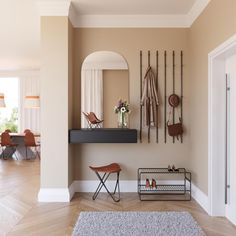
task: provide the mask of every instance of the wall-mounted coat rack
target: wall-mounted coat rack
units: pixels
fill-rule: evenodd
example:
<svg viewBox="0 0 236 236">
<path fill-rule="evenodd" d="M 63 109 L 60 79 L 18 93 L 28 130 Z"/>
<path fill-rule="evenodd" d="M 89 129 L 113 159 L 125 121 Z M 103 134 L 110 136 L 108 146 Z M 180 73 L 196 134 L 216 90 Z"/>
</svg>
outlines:
<svg viewBox="0 0 236 236">
<path fill-rule="evenodd" d="M 156 67 L 155 71 L 151 66 L 150 59 L 150 51 L 148 51 L 147 66 L 148 64 L 144 77 L 142 72 L 143 62 L 142 51 L 140 51 L 140 142 L 142 142 L 142 138 L 143 118 L 143 111 L 145 115 L 145 126 L 147 126 L 148 132 L 148 143 L 150 143 L 150 138 L 151 126 L 155 127 L 156 129 L 156 142 L 158 142 L 158 104 L 159 106 L 158 96 L 158 50 L 156 53 Z"/>
<path fill-rule="evenodd" d="M 159 60 L 160 54 L 158 50 L 155 51 L 155 55 L 152 57 L 154 62 L 151 64 L 151 53 L 150 49 L 147 53 L 147 60 L 144 60 L 144 55 L 143 51 L 140 51 L 140 131 L 139 136 L 141 144 L 143 141 L 143 129 L 147 127 L 147 135 L 148 143 L 152 142 L 151 141 L 151 127 L 155 128 L 156 139 L 156 143 L 160 142 L 159 135 L 160 134 L 159 129 L 160 115 L 163 111 L 164 135 L 164 143 L 167 143 L 168 139 L 167 138 L 168 130 L 167 123 L 171 118 L 174 125 L 177 118 L 177 114 L 182 125 L 183 123 L 183 52 L 181 49 L 178 60 L 180 65 L 177 65 L 176 60 L 177 54 L 173 49 L 171 62 L 169 61 L 167 56 L 169 55 L 165 49 L 163 56 L 163 65 L 159 66 Z M 170 95 L 175 95 L 180 98 L 180 112 L 176 112 L 177 107 L 168 105 L 168 99 Z M 145 101 L 151 102 L 149 99 L 155 99 L 152 94 L 155 94 L 155 90 L 159 98 L 159 100 L 163 101 L 163 106 L 157 102 L 154 107 L 147 107 L 147 102 L 145 105 Z M 148 70 L 151 70 L 153 74 L 152 79 L 151 86 L 145 86 Z M 160 75 L 160 70 L 163 70 L 163 80 L 161 80 Z M 180 81 L 179 82 L 180 88 L 179 89 L 176 88 L 176 82 Z M 183 143 L 183 136 L 181 132 L 180 138 L 180 142 Z M 175 135 L 172 138 L 172 143 L 176 142 Z M 176 70 L 181 71 L 177 76 Z M 164 87 L 160 86 L 159 82 L 162 82 L 163 86 Z M 147 67 L 145 74 L 143 68 Z M 146 101 L 143 97 L 147 95 Z M 177 95 L 178 90 L 180 94 Z M 150 120 L 147 122 L 148 117 Z M 160 97 L 162 94 L 163 98 Z M 159 94 L 157 93 L 161 90 Z"/>
</svg>

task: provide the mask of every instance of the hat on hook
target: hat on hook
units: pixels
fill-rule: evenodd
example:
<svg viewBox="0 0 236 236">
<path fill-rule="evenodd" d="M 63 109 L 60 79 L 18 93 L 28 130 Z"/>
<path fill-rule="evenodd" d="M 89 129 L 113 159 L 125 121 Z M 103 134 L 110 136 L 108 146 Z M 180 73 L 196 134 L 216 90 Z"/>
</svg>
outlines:
<svg viewBox="0 0 236 236">
<path fill-rule="evenodd" d="M 168 99 L 169 105 L 173 107 L 177 107 L 179 105 L 180 101 L 180 99 L 178 95 L 174 94 L 173 94 L 171 95 L 170 95 Z"/>
</svg>

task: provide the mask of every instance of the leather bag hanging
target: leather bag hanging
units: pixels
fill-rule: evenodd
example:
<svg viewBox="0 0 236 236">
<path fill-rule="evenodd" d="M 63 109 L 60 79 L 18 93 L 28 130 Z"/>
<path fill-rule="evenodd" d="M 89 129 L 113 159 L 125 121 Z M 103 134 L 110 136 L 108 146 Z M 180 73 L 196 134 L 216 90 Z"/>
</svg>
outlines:
<svg viewBox="0 0 236 236">
<path fill-rule="evenodd" d="M 173 109 L 170 109 L 169 116 L 169 118 L 167 122 L 168 134 L 173 137 L 177 137 L 178 140 L 180 135 L 181 136 L 183 133 L 183 127 L 180 117 L 178 123 L 174 123 L 174 121 L 173 120 L 173 124 L 169 124 L 169 120 L 171 115 L 171 110 Z M 180 99 L 178 95 L 174 94 L 171 94 L 168 99 L 169 105 L 173 108 L 179 107 L 178 106 L 180 102 Z"/>
<path fill-rule="evenodd" d="M 179 123 L 171 124 L 170 126 L 169 121 L 167 121 L 168 133 L 170 136 L 179 138 L 179 136 L 183 134 L 183 126 L 181 121 L 181 119 Z"/>
</svg>

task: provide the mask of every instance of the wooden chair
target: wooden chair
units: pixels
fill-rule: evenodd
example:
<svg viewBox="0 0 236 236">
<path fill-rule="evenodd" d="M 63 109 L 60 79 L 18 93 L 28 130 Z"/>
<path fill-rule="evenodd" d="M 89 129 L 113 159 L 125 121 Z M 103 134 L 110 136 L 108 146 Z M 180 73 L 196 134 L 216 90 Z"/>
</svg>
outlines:
<svg viewBox="0 0 236 236">
<path fill-rule="evenodd" d="M 18 161 L 18 158 L 16 154 L 15 155 L 16 147 L 19 145 L 14 143 L 13 143 L 11 139 L 10 135 L 8 131 L 6 131 L 1 134 L 1 139 L 2 155 L 3 159 L 6 160 L 9 155 L 9 153 L 6 157 L 5 153 L 6 155 L 5 151 L 7 151 L 4 149 L 9 148 L 13 149 L 12 152 L 13 150 L 13 155 L 14 153 L 16 158 Z"/>
<path fill-rule="evenodd" d="M 92 199 L 95 200 L 103 186 L 105 188 L 107 192 L 115 202 L 119 202 L 120 200 L 120 194 L 119 179 L 119 175 L 121 170 L 120 165 L 116 163 L 112 163 L 112 164 L 104 166 L 96 167 L 89 166 L 91 170 L 93 170 L 97 176 L 100 181 L 100 182 L 94 194 Z M 112 173 L 116 173 L 117 175 L 117 177 L 115 187 L 113 192 L 111 193 L 105 184 L 108 178 Z M 118 188 L 118 196 L 116 196 L 115 197 L 117 188 Z M 99 173 L 103 173 L 102 175 Z"/>
<path fill-rule="evenodd" d="M 88 127 L 92 129 L 95 128 L 101 128 L 101 122 L 102 124 L 103 120 L 98 119 L 94 112 L 87 113 L 83 112 L 83 114 L 84 114 L 88 124 Z"/>
<path fill-rule="evenodd" d="M 35 141 L 38 146 L 40 146 L 40 142 L 39 139 L 38 141 L 36 137 Z M 29 129 L 25 129 L 24 132 L 24 134 L 28 132 L 33 132 Z"/>
<path fill-rule="evenodd" d="M 30 131 L 29 131 L 25 133 L 24 140 L 26 151 L 26 159 L 28 159 L 28 148 L 34 148 L 35 150 L 36 155 L 35 158 L 38 156 L 40 160 L 40 155 L 38 150 L 37 150 L 40 146 L 40 144 L 38 144 L 35 142 L 35 138 L 33 133 Z"/>
</svg>

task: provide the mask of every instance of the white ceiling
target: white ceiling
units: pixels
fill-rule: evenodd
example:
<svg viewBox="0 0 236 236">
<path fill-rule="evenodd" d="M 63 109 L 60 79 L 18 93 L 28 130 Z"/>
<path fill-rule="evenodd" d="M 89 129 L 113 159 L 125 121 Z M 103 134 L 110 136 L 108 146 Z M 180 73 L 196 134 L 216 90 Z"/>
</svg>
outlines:
<svg viewBox="0 0 236 236">
<path fill-rule="evenodd" d="M 179 15 L 186 14 L 189 12 L 193 5 L 197 0 L 72 0 L 74 6 L 75 6 L 76 10 L 79 14 L 88 15 L 173 15 L 171 14 Z"/>
<path fill-rule="evenodd" d="M 39 67 L 39 55 L 40 33 L 40 20 L 37 7 L 33 0 L 0 0 L 0 66 L 0 70 L 6 70 L 19 69 Z"/>
<path fill-rule="evenodd" d="M 36 2 L 40 0 L 0 0 L 0 71 L 23 69 L 32 69 L 40 67 L 40 22 L 39 11 Z M 123 20 L 122 27 L 129 27 L 127 19 L 132 21 L 130 25 L 136 24 L 136 27 L 141 27 L 142 19 L 138 16 L 150 17 L 146 18 L 145 23 L 155 22 L 159 21 L 159 25 L 163 23 L 156 17 L 166 15 L 172 17 L 167 19 L 170 21 L 169 25 L 173 24 L 174 25 L 178 16 L 183 17 L 193 10 L 194 6 L 199 3 L 200 5 L 209 0 L 72 0 L 73 5 L 75 9 L 75 19 L 85 23 L 84 26 L 93 26 L 94 22 L 98 22 L 100 28 L 104 23 L 109 23 L 110 19 L 119 22 L 119 20 Z M 51 4 L 50 7 L 55 3 L 69 1 L 71 0 L 45 0 L 43 1 Z M 149 25 L 149 27 L 157 27 L 157 25 Z M 177 26 L 181 25 L 181 22 L 176 24 Z M 100 19 L 95 17 L 102 17 L 104 18 Z M 96 18 L 87 18 L 85 17 L 94 17 Z"/>
</svg>

